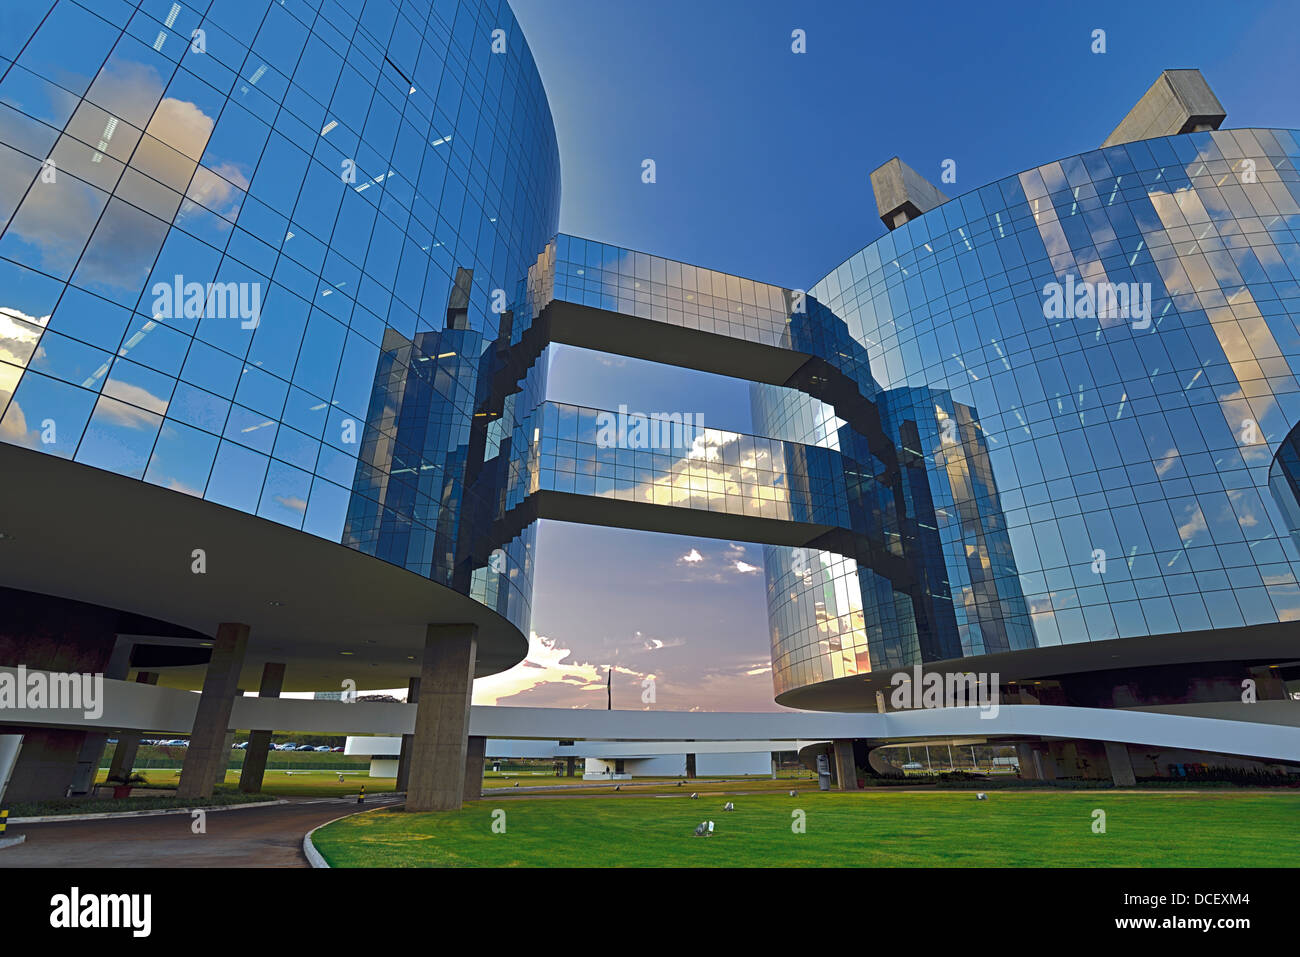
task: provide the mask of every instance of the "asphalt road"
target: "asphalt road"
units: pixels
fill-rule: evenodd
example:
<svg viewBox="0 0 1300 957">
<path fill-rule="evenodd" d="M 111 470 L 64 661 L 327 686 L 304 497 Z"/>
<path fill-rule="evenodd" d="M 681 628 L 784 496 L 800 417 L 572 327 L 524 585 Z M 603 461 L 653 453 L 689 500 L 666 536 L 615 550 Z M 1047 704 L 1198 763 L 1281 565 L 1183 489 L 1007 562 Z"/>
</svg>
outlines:
<svg viewBox="0 0 1300 957">
<path fill-rule="evenodd" d="M 206 817 L 206 834 L 193 834 L 191 816 L 183 814 L 106 820 L 10 825 L 6 836 L 26 835 L 26 843 L 0 851 L 0 869 L 25 867 L 116 868 L 309 867 L 302 850 L 302 839 L 310 829 L 358 809 L 354 799 L 305 799 L 277 806 L 209 812 Z M 398 802 L 393 798 L 368 799 L 366 808 Z"/>
</svg>

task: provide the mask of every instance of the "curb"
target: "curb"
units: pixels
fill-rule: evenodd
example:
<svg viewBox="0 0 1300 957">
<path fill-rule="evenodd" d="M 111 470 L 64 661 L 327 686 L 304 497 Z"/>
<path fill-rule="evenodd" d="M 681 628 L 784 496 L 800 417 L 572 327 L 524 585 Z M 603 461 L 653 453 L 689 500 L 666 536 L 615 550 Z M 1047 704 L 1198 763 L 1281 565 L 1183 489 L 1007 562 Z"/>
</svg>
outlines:
<svg viewBox="0 0 1300 957">
<path fill-rule="evenodd" d="M 0 850 L 21 844 L 26 841 L 26 835 L 17 835 L 17 836 L 6 838 L 0 838 Z"/>
<path fill-rule="evenodd" d="M 191 814 L 193 810 L 201 809 L 208 812 L 267 807 L 289 803 L 285 798 L 269 801 L 206 807 L 200 804 L 184 808 L 157 809 L 122 812 L 110 812 L 75 815 L 57 815 L 9 818 L 10 825 L 122 819 L 184 814 Z"/>
<path fill-rule="evenodd" d="M 361 811 L 354 811 L 318 825 L 305 834 L 303 840 L 303 853 L 312 869 L 333 869 L 315 847 L 311 837 L 317 830 L 358 814 L 399 806 L 401 802 L 395 802 L 390 804 L 367 808 Z"/>
</svg>

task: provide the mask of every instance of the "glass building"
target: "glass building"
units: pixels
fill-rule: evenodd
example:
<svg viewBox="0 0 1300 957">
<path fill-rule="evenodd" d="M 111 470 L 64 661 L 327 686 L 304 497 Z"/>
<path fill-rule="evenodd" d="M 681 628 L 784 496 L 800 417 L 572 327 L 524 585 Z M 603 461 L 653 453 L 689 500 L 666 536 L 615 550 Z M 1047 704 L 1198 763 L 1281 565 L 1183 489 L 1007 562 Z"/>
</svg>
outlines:
<svg viewBox="0 0 1300 957">
<path fill-rule="evenodd" d="M 490 512 L 491 490 L 480 474 L 495 343 L 510 339 L 509 313 L 494 308 L 494 290 L 511 290 L 558 225 L 559 157 L 550 112 L 530 52 L 504 0 L 294 0 L 60 1 L 4 5 L 0 62 L 0 439 L 239 510 L 354 548 L 476 596 L 527 631 L 531 536 L 506 543 L 515 572 L 488 586 L 469 566 L 467 547 Z"/>
<path fill-rule="evenodd" d="M 890 421 L 919 430 L 904 441 L 922 455 L 941 540 L 942 576 L 956 613 L 960 655 L 1151 636 L 1221 635 L 1223 657 L 1252 655 L 1250 635 L 1300 618 L 1292 430 L 1300 410 L 1295 374 L 1300 360 L 1300 185 L 1297 135 L 1281 130 L 1218 130 L 1130 142 L 1054 162 L 969 192 L 888 233 L 815 283 L 809 294 L 842 319 L 866 351 Z M 791 584 L 780 556 L 768 557 L 777 692 L 864 672 L 874 665 L 846 654 L 845 645 L 876 651 L 872 589 L 851 581 L 833 600 Z M 1052 285 L 1123 284 L 1148 298 L 1128 315 L 1083 307 L 1052 316 Z M 786 397 L 786 403 L 755 403 L 761 421 L 791 421 L 808 399 Z M 803 441 L 835 442 L 819 418 L 804 418 L 794 434 Z M 890 665 L 912 665 L 919 657 L 905 645 L 883 643 L 879 656 Z M 938 424 L 954 416 L 957 441 L 945 442 Z"/>
<path fill-rule="evenodd" d="M 4 6 L 0 43 L 0 441 L 273 523 L 407 571 L 473 599 L 521 637 L 529 632 L 536 521 L 547 518 L 719 536 L 764 544 L 776 697 L 795 707 L 859 708 L 899 668 L 995 660 L 1010 677 L 1044 674 L 1046 651 L 1076 648 L 1075 671 L 1122 666 L 1124 641 L 1174 636 L 1212 679 L 1267 660 L 1299 613 L 1300 335 L 1300 142 L 1291 131 L 1203 129 L 1109 146 L 1008 177 L 922 211 L 800 291 L 557 232 L 560 170 L 549 106 L 527 44 L 504 0 L 40 0 Z M 609 411 L 547 401 L 545 349 L 562 342 L 751 380 L 755 435 L 695 429 L 677 445 L 600 438 Z"/>
</svg>

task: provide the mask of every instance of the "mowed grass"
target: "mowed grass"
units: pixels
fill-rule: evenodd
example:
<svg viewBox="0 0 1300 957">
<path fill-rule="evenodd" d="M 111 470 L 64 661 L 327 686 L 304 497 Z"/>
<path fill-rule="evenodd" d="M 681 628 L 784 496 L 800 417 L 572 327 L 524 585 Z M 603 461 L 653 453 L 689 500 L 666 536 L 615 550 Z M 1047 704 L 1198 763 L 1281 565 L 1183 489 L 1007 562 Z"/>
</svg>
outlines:
<svg viewBox="0 0 1300 957">
<path fill-rule="evenodd" d="M 363 785 L 368 796 L 394 792 L 396 782 L 394 778 L 370 778 L 364 770 L 357 772 L 345 772 L 343 782 L 338 781 L 339 772 L 326 770 L 298 771 L 268 770 L 264 772 L 262 793 L 277 797 L 340 797 L 357 794 Z M 236 770 L 229 770 L 226 777 L 226 784 L 238 788 L 240 772 Z"/>
<path fill-rule="evenodd" d="M 811 791 L 794 796 L 769 794 L 734 797 L 735 811 L 723 812 L 720 799 L 674 797 L 546 798 L 474 802 L 458 812 L 422 815 L 387 809 L 351 816 L 317 831 L 312 841 L 333 867 L 615 867 L 965 867 L 1211 867 L 1297 866 L 1300 862 L 1300 795 L 1243 793 L 1117 794 L 1096 793 L 991 793 L 985 802 L 972 793 L 843 794 Z M 692 830 L 704 818 L 716 822 L 713 838 L 695 838 Z M 1094 809 L 1106 813 L 1106 834 L 1093 833 Z M 493 833 L 493 811 L 505 811 L 505 833 Z M 805 813 L 806 833 L 792 832 L 797 809 Z"/>
<path fill-rule="evenodd" d="M 714 779 L 643 778 L 613 782 L 585 781 L 581 778 L 530 778 L 525 775 L 508 779 L 484 777 L 483 790 L 508 794 L 518 783 L 519 789 L 532 788 L 532 794 L 558 793 L 614 794 L 617 786 L 620 793 L 650 794 L 733 793 L 744 791 L 774 791 L 787 792 L 791 789 L 817 788 L 816 778 L 802 778 L 734 777 Z"/>
<path fill-rule="evenodd" d="M 339 797 L 357 794 L 363 784 L 367 795 L 389 793 L 395 790 L 395 778 L 370 778 L 363 770 L 344 771 L 344 781 L 338 781 L 339 771 L 331 770 L 288 771 L 282 770 L 268 770 L 264 772 L 262 792 L 266 797 Z M 175 787 L 180 778 L 180 771 L 168 769 L 151 769 L 142 771 L 152 787 Z M 229 769 L 223 782 L 227 788 L 237 789 L 241 773 L 239 769 Z M 97 783 L 105 783 L 107 771 L 102 768 L 97 777 Z M 138 788 L 134 794 L 142 794 Z"/>
</svg>

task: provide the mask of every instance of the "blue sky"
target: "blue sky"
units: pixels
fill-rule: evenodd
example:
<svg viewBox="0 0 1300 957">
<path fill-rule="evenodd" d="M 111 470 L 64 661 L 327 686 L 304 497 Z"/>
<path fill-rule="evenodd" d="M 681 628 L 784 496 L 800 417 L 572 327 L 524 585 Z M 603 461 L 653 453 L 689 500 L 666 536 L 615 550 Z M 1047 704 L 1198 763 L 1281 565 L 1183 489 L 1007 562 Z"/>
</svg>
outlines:
<svg viewBox="0 0 1300 957">
<path fill-rule="evenodd" d="M 510 0 L 539 67 L 557 128 L 563 184 L 562 231 L 783 285 L 806 288 L 885 231 L 876 215 L 868 173 L 895 154 L 936 183 L 945 158 L 957 161 L 957 183 L 943 188 L 951 197 L 1000 177 L 1097 147 L 1164 68 L 1199 67 L 1229 113 L 1226 126 L 1300 127 L 1300 62 L 1293 43 L 1300 30 L 1300 3 L 1277 3 L 900 4 L 775 0 Z M 752 545 L 543 523 L 534 600 L 534 627 L 540 636 L 527 666 L 478 684 L 476 702 L 604 707 L 604 665 L 616 664 L 615 707 L 640 707 L 642 676 L 656 676 L 656 707 L 711 710 L 772 710 L 761 549 Z M 562 348 L 552 358 L 550 397 L 605 408 L 702 411 L 710 427 L 748 429 L 748 388 L 734 381 Z M 807 53 L 791 53 L 791 31 L 806 30 Z M 641 183 L 644 158 L 656 160 L 657 183 Z M 1093 29 L 1105 30 L 1107 53 L 1091 53 Z"/>
</svg>

